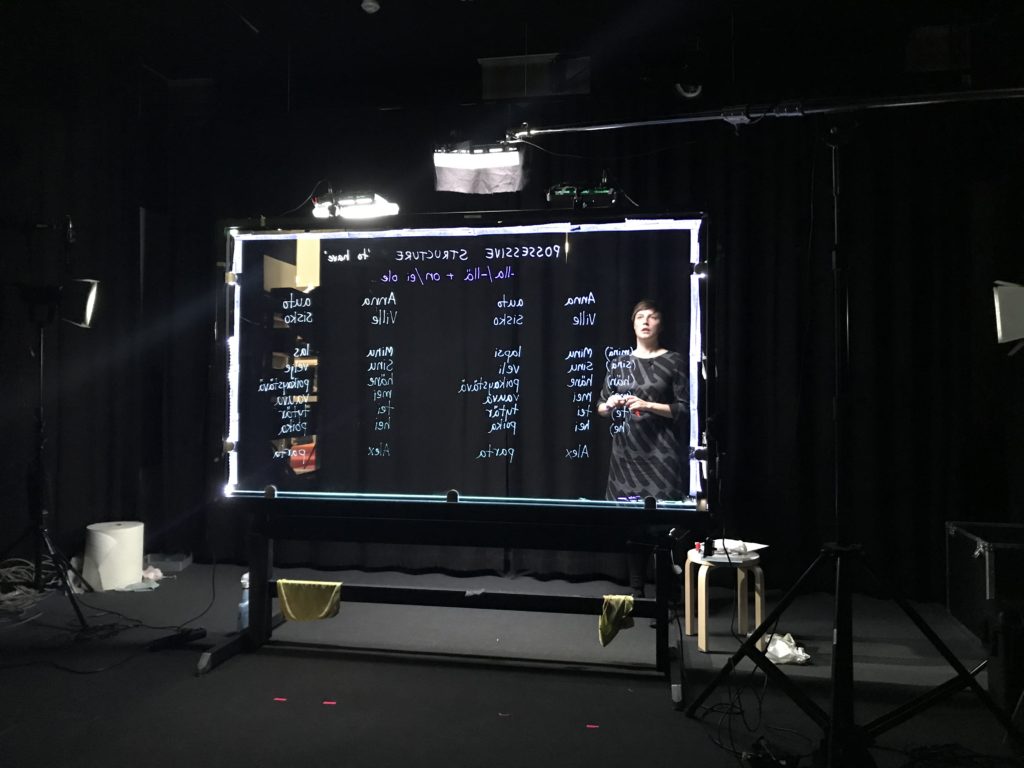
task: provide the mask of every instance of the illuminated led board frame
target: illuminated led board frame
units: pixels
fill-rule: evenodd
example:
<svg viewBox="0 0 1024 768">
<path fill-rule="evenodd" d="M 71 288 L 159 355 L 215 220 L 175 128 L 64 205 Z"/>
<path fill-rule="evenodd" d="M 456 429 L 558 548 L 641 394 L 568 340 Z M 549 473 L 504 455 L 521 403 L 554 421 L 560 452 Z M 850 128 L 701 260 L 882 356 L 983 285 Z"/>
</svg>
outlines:
<svg viewBox="0 0 1024 768">
<path fill-rule="evenodd" d="M 238 446 L 247 436 L 241 420 L 241 402 L 240 341 L 242 337 L 242 295 L 243 247 L 245 243 L 280 240 L 312 240 L 340 245 L 346 241 L 369 241 L 400 238 L 460 238 L 500 235 L 564 235 L 567 251 L 570 237 L 573 233 L 675 230 L 687 231 L 689 240 L 689 261 L 691 266 L 700 263 L 702 219 L 693 218 L 640 218 L 614 222 L 591 223 L 563 222 L 503 226 L 372 229 L 293 231 L 244 231 L 234 228 L 227 231 L 227 249 L 226 287 L 227 297 L 227 413 L 224 444 L 227 474 L 224 492 L 225 496 L 254 496 L 263 494 L 263 488 L 240 487 Z M 690 450 L 688 486 L 691 498 L 703 494 L 706 468 L 694 453 L 701 445 L 700 392 L 703 358 L 701 284 L 704 270 L 691 270 L 689 280 L 689 332 L 688 349 L 689 405 L 689 446 Z M 443 495 L 320 491 L 289 491 L 278 491 L 280 496 L 375 499 L 442 500 Z M 623 502 L 522 497 L 466 496 L 460 498 L 467 501 L 546 503 L 621 506 Z M 677 502 L 660 502 L 662 506 Z"/>
</svg>

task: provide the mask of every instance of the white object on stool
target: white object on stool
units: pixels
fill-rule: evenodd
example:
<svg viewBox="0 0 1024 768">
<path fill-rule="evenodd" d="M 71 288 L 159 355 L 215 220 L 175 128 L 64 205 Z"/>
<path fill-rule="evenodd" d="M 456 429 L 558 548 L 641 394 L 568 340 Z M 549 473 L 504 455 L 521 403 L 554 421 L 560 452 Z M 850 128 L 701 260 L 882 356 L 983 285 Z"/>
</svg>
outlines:
<svg viewBox="0 0 1024 768">
<path fill-rule="evenodd" d="M 754 580 L 755 628 L 762 623 L 764 614 L 764 576 L 759 564 L 760 556 L 756 554 L 748 554 L 731 562 L 710 561 L 704 559 L 696 550 L 690 549 L 687 554 L 684 583 L 685 635 L 693 635 L 694 597 L 696 591 L 696 630 L 698 651 L 708 652 L 707 607 L 707 579 L 709 570 L 713 568 L 735 568 L 737 577 L 737 628 L 740 635 L 745 636 L 749 633 L 748 576 L 752 573 Z M 765 651 L 765 640 L 763 636 L 757 642 L 758 650 Z M 692 572 L 698 570 L 696 584 Z"/>
</svg>

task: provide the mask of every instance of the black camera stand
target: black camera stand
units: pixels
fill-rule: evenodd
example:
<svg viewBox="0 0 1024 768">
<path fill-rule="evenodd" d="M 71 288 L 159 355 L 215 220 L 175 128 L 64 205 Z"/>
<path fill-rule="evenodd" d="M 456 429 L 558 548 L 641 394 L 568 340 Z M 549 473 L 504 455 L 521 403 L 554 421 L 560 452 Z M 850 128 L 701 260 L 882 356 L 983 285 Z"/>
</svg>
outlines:
<svg viewBox="0 0 1024 768">
<path fill-rule="evenodd" d="M 33 536 L 33 562 L 34 570 L 31 586 L 41 593 L 47 587 L 43 574 L 44 555 L 48 557 L 71 604 L 82 631 L 88 630 L 89 626 L 78 602 L 68 576 L 69 571 L 75 573 L 89 592 L 93 590 L 81 573 L 55 545 L 49 531 L 50 507 L 50 482 L 45 462 L 46 435 L 43 402 L 45 335 L 45 323 L 52 316 L 52 312 L 44 307 L 44 313 L 36 318 L 37 344 L 34 350 L 37 363 L 37 400 L 35 412 L 35 450 L 27 475 L 27 492 L 32 522 L 7 551 L 15 548 L 29 535 Z"/>
<path fill-rule="evenodd" d="M 853 712 L 854 694 L 852 640 L 852 600 L 850 570 L 857 563 L 878 581 L 877 577 L 864 563 L 861 548 L 830 543 L 824 546 L 815 560 L 766 618 L 743 643 L 707 687 L 686 709 L 687 716 L 694 717 L 715 688 L 725 680 L 743 658 L 748 658 L 824 731 L 825 737 L 820 747 L 817 764 L 837 768 L 864 768 L 875 764 L 867 750 L 876 737 L 960 690 L 971 688 L 1017 742 L 1024 746 L 1024 736 L 1017 731 L 1009 715 L 998 706 L 988 693 L 976 680 L 976 676 L 988 663 L 982 662 L 969 672 L 910 603 L 890 589 L 889 596 L 957 673 L 950 680 L 865 725 L 856 725 Z M 831 715 L 817 704 L 757 648 L 758 641 L 773 628 L 807 581 L 821 568 L 833 565 L 835 576 L 835 618 L 833 629 L 831 680 Z"/>
<path fill-rule="evenodd" d="M 865 768 L 876 765 L 867 750 L 875 737 L 946 697 L 967 687 L 972 688 L 1017 743 L 1024 745 L 1024 737 L 1016 729 L 1010 717 L 974 679 L 988 662 L 982 662 L 972 673 L 966 669 L 912 606 L 890 588 L 888 594 L 957 673 L 951 680 L 864 726 L 858 726 L 854 719 L 853 638 L 851 567 L 857 562 L 880 583 L 864 562 L 861 547 L 843 541 L 843 473 L 845 469 L 844 418 L 847 405 L 846 378 L 849 362 L 849 326 L 848 293 L 839 244 L 839 147 L 848 140 L 848 131 L 833 123 L 825 140 L 830 150 L 833 236 L 831 254 L 833 280 L 834 392 L 833 447 L 834 516 L 839 543 L 825 543 L 818 556 L 770 614 L 741 646 L 710 684 L 686 710 L 692 718 L 710 694 L 732 671 L 743 657 L 747 657 L 824 731 L 825 736 L 818 752 L 816 764 L 830 768 Z M 829 564 L 833 566 L 835 593 L 831 677 L 831 714 L 827 713 L 759 651 L 756 644 L 767 633 L 774 630 L 778 620 L 808 580 L 821 568 Z"/>
</svg>

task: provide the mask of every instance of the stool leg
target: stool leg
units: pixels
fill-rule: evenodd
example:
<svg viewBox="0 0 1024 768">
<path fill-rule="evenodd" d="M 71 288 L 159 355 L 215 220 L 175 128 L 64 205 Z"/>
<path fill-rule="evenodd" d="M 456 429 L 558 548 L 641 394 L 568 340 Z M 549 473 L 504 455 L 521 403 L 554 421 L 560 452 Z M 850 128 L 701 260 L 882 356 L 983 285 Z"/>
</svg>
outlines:
<svg viewBox="0 0 1024 768">
<path fill-rule="evenodd" d="M 763 571 L 759 566 L 752 569 L 754 576 L 754 595 L 755 625 L 760 627 L 764 620 L 765 600 L 765 588 Z M 758 641 L 757 646 L 760 651 L 764 652 L 766 648 L 766 635 L 763 635 Z"/>
<path fill-rule="evenodd" d="M 694 600 L 694 591 L 696 586 L 693 577 L 693 571 L 696 565 L 688 560 L 685 562 L 684 595 L 684 610 L 685 614 L 684 627 L 685 635 L 689 636 L 694 634 L 693 622 Z"/>
<path fill-rule="evenodd" d="M 739 566 L 736 570 L 737 584 L 736 597 L 737 595 L 737 625 L 738 633 L 741 637 L 745 637 L 749 631 L 749 617 L 748 594 L 747 569 Z"/>
<path fill-rule="evenodd" d="M 700 566 L 698 574 L 697 595 L 697 642 L 698 650 L 702 652 L 707 652 L 708 648 L 707 609 L 708 598 L 707 581 L 709 566 L 705 564 Z"/>
</svg>

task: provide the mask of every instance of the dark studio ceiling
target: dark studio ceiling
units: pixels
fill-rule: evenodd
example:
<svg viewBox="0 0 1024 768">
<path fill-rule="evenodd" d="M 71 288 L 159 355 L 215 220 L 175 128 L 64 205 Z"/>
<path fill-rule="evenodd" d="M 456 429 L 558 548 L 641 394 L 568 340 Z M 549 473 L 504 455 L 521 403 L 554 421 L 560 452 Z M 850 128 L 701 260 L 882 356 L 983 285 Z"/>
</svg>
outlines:
<svg viewBox="0 0 1024 768">
<path fill-rule="evenodd" d="M 624 117 L 809 98 L 865 98 L 884 95 L 1024 85 L 1019 42 L 1024 25 L 1020 3 L 998 0 L 965 3 L 939 0 L 756 3 L 745 0 L 546 0 L 377 0 L 379 11 L 366 13 L 359 0 L 185 0 L 157 2 L 44 0 L 7 4 L 0 39 L 7 62 L 0 77 L 0 95 L 79 108 L 149 88 L 205 82 L 220 106 L 229 109 L 389 109 L 525 98 L 582 98 Z"/>
</svg>

